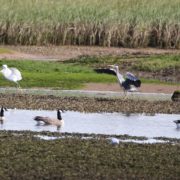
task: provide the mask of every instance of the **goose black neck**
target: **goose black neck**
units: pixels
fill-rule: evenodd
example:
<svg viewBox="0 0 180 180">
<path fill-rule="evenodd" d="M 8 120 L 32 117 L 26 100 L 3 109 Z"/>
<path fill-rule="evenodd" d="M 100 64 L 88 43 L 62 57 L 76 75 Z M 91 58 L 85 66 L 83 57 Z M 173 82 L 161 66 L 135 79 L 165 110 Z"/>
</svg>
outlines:
<svg viewBox="0 0 180 180">
<path fill-rule="evenodd" d="M 60 120 L 62 120 L 61 113 L 59 109 L 57 112 L 57 118 Z"/>
<path fill-rule="evenodd" d="M 1 108 L 0 115 L 2 118 L 4 115 L 4 108 Z"/>
</svg>

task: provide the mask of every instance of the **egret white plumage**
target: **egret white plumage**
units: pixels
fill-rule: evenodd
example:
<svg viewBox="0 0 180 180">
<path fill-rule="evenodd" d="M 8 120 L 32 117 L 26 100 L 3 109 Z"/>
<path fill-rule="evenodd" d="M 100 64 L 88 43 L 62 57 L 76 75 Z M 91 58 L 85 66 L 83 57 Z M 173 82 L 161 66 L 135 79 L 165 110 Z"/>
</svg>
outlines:
<svg viewBox="0 0 180 180">
<path fill-rule="evenodd" d="M 18 81 L 22 80 L 22 76 L 20 71 L 16 68 L 10 68 L 6 65 L 2 65 L 2 70 L 0 71 L 6 79 L 15 83 L 16 83 L 17 87 L 20 88 L 20 86 L 18 82 Z"/>
<path fill-rule="evenodd" d="M 109 74 L 116 75 L 119 83 L 122 88 L 123 86 L 123 90 L 125 91 L 134 92 L 132 91 L 137 91 L 136 87 L 137 88 L 141 86 L 141 81 L 133 74 L 129 72 L 126 72 L 126 75 L 124 79 L 124 76 L 120 73 L 119 68 L 117 65 L 109 65 L 110 68 L 106 69 L 108 68 L 95 69 L 96 72 L 99 73 L 105 73 Z"/>
</svg>

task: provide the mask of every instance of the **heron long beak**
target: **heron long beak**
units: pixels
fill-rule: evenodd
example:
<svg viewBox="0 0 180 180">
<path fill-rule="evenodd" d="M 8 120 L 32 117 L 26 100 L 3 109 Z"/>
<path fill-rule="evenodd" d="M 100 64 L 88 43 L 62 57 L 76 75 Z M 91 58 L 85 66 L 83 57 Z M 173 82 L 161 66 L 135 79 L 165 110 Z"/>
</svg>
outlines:
<svg viewBox="0 0 180 180">
<path fill-rule="evenodd" d="M 108 65 L 108 66 L 111 70 L 115 71 L 115 65 Z"/>
<path fill-rule="evenodd" d="M 108 65 L 108 67 L 114 68 L 116 66 L 114 65 Z"/>
</svg>

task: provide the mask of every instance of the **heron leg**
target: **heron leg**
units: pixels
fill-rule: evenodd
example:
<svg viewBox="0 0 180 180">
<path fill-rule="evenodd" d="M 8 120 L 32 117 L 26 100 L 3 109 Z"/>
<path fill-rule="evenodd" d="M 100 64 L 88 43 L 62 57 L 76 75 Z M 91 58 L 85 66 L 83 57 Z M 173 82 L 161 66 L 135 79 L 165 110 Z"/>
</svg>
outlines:
<svg viewBox="0 0 180 180">
<path fill-rule="evenodd" d="M 127 99 L 127 92 L 124 88 L 124 95 L 123 99 Z"/>
</svg>

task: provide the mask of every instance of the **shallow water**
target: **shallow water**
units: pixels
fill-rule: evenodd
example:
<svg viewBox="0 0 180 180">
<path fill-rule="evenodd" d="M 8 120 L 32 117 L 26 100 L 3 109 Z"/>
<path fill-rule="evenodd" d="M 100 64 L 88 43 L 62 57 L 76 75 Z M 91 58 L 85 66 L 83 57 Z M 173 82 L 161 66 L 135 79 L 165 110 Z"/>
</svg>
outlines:
<svg viewBox="0 0 180 180">
<path fill-rule="evenodd" d="M 101 134 L 114 135 L 114 134 L 118 135 L 122 135 L 126 134 L 132 136 L 158 137 L 176 138 L 180 138 L 180 128 L 177 128 L 175 123 L 172 121 L 175 120 L 180 119 L 180 114 L 157 114 L 153 115 L 141 114 L 134 114 L 112 113 L 83 113 L 71 111 L 67 111 L 61 114 L 66 124 L 60 129 L 60 132 L 77 133 L 90 133 Z M 43 131 L 49 131 L 53 132 L 58 130 L 54 125 L 42 125 L 44 124 L 39 125 L 33 120 L 34 116 L 41 115 L 43 116 L 56 117 L 56 111 L 32 110 L 8 110 L 5 114 L 6 119 L 3 124 L 0 125 L 0 130 L 20 130 Z"/>
</svg>

